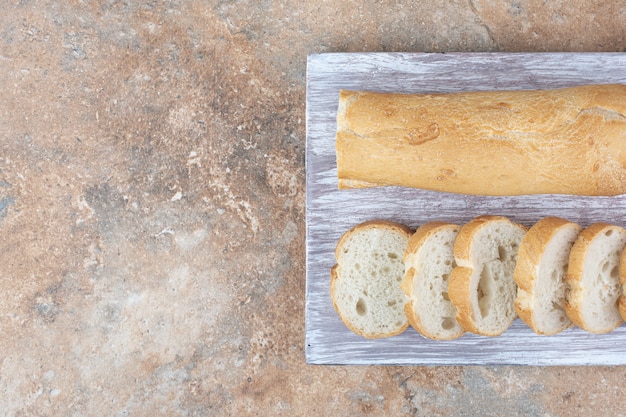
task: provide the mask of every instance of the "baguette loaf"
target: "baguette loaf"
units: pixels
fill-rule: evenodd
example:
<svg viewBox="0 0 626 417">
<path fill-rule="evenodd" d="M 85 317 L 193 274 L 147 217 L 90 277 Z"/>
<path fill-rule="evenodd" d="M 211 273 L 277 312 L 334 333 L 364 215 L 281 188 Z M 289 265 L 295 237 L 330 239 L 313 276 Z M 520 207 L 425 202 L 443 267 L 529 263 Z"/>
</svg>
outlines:
<svg viewBox="0 0 626 417">
<path fill-rule="evenodd" d="M 572 322 L 566 315 L 564 305 L 567 284 L 566 279 L 569 257 L 572 246 L 581 230 L 580 225 L 555 217 L 546 217 L 531 227 L 523 239 L 520 245 L 514 277 L 518 287 L 515 305 L 518 316 L 536 333 L 542 335 L 554 335 L 572 326 Z"/>
<path fill-rule="evenodd" d="M 459 226 L 441 222 L 431 222 L 421 226 L 410 238 L 404 256 L 405 274 L 401 287 L 408 298 L 405 308 L 405 313 L 411 326 L 424 336 L 436 340 L 450 340 L 455 339 L 463 335 L 464 331 L 456 320 L 456 310 L 450 301 L 448 294 L 448 284 L 451 271 L 455 265 L 453 250 L 454 243 L 459 230 Z"/>
<path fill-rule="evenodd" d="M 399 224 L 382 220 L 374 220 L 357 225 L 345 233 L 338 242 L 335 253 L 337 264 L 332 267 L 331 272 L 330 292 L 333 306 L 346 326 L 356 334 L 369 338 L 390 337 L 401 333 L 409 326 L 404 311 L 405 297 L 400 287 L 404 272 L 403 255 L 412 232 L 409 228 Z"/>
<path fill-rule="evenodd" d="M 508 329 L 517 316 L 514 305 L 517 287 L 513 277 L 520 243 L 526 232 L 525 227 L 500 216 L 481 216 L 462 226 L 454 244 L 454 254 L 457 266 L 452 270 L 448 291 L 450 299 L 457 310 L 457 320 L 465 330 L 481 335 L 490 336 L 498 336 Z"/>
<path fill-rule="evenodd" d="M 394 185 L 457 193 L 486 195 L 559 194 L 584 195 L 614 195 L 626 193 L 626 85 L 592 85 L 550 90 L 475 92 L 444 94 L 398 94 L 340 91 L 337 119 L 336 150 L 339 188 L 349 188 Z"/>
<path fill-rule="evenodd" d="M 622 292 L 619 275 L 619 263 L 621 254 L 626 244 L 626 230 L 618 226 L 602 223 L 594 223 L 581 232 L 574 244 L 570 253 L 567 280 L 570 290 L 566 298 L 565 309 L 568 316 L 578 327 L 593 333 L 608 333 L 620 325 L 623 320 L 619 312 L 618 299 Z"/>
</svg>

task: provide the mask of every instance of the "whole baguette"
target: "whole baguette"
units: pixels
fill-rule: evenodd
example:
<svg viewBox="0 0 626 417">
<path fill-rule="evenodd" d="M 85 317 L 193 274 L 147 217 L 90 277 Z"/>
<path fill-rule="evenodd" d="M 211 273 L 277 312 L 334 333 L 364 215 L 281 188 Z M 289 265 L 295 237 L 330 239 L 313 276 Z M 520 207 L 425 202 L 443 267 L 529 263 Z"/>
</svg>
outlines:
<svg viewBox="0 0 626 417">
<path fill-rule="evenodd" d="M 473 92 L 444 94 L 400 94 L 340 91 L 337 119 L 336 150 L 339 189 L 393 185 L 467 194 L 494 195 L 553 194 L 588 195 L 589 196 L 626 194 L 626 85 L 591 85 L 550 90 L 536 90 Z"/>
</svg>

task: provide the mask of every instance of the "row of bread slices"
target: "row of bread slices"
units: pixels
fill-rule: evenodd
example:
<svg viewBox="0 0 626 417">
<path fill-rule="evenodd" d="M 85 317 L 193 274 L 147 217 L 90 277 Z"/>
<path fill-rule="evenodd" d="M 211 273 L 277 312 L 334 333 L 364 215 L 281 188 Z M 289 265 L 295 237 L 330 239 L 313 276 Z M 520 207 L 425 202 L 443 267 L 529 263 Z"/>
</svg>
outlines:
<svg viewBox="0 0 626 417">
<path fill-rule="evenodd" d="M 584 229 L 577 224 L 557 217 L 545 217 L 528 229 L 502 216 L 480 216 L 461 226 L 439 222 L 426 223 L 414 232 L 404 225 L 382 220 L 369 221 L 355 226 L 341 237 L 336 248 L 336 265 L 332 268 L 330 285 L 332 302 L 341 319 L 353 332 L 368 338 L 389 337 L 403 332 L 409 324 L 426 337 L 439 340 L 455 339 L 467 332 L 488 336 L 501 335 L 518 316 L 539 335 L 554 335 L 574 325 L 592 333 L 607 333 L 619 326 L 626 316 L 626 229 L 608 223 L 595 223 Z"/>
</svg>

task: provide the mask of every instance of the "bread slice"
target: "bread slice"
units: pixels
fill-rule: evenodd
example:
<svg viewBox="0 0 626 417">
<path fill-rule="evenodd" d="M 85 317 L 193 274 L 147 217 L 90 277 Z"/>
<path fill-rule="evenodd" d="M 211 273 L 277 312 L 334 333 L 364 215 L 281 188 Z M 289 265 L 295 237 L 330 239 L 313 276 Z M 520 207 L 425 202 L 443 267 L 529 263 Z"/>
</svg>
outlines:
<svg viewBox="0 0 626 417">
<path fill-rule="evenodd" d="M 410 238 L 404 256 L 405 274 L 401 287 L 408 299 L 404 309 L 410 325 L 425 337 L 437 340 L 450 340 L 455 339 L 463 335 L 464 331 L 455 318 L 457 309 L 452 305 L 448 295 L 448 285 L 450 274 L 455 265 L 453 250 L 454 242 L 460 228 L 458 225 L 441 222 L 431 222 L 421 226 Z"/>
<path fill-rule="evenodd" d="M 566 280 L 570 251 L 575 240 L 582 229 L 579 225 L 557 217 L 545 217 L 532 226 L 523 239 L 520 245 L 514 277 L 518 287 L 515 305 L 518 316 L 536 333 L 542 335 L 552 335 L 557 334 L 568 328 L 573 324 L 566 314 L 564 305 L 567 285 Z"/>
<path fill-rule="evenodd" d="M 619 275 L 619 265 L 620 257 L 626 244 L 626 230 L 618 226 L 605 223 L 594 223 L 581 232 L 574 244 L 570 253 L 567 280 L 570 289 L 566 298 L 565 309 L 568 316 L 578 327 L 593 333 L 607 333 L 619 326 L 623 321 L 618 308 L 618 299 L 622 292 Z"/>
<path fill-rule="evenodd" d="M 369 338 L 380 338 L 393 336 L 402 333 L 408 326 L 408 320 L 404 313 L 405 297 L 400 287 L 404 272 L 403 255 L 413 230 L 403 225 L 383 220 L 374 220 L 357 225 L 345 233 L 338 242 L 335 253 L 337 263 L 331 269 L 330 289 L 333 306 L 346 326 L 356 334 Z"/>
<path fill-rule="evenodd" d="M 457 309 L 457 320 L 465 330 L 481 335 L 496 336 L 505 332 L 517 316 L 514 305 L 517 287 L 513 277 L 519 246 L 526 232 L 526 228 L 501 216 L 480 216 L 463 225 L 455 241 L 454 254 L 457 266 L 452 270 L 448 293 L 453 304 Z"/>
</svg>

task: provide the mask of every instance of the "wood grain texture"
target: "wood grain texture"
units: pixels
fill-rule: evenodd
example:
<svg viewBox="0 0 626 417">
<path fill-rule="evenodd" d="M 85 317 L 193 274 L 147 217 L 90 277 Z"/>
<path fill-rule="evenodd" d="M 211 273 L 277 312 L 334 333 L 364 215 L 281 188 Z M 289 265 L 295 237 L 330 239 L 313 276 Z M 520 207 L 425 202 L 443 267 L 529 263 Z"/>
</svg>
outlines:
<svg viewBox="0 0 626 417">
<path fill-rule="evenodd" d="M 427 339 L 410 329 L 401 335 L 386 339 L 368 340 L 354 334 L 343 325 L 332 306 L 329 293 L 330 269 L 335 263 L 334 248 L 342 233 L 362 221 L 381 218 L 402 223 L 414 228 L 429 221 L 442 221 L 462 224 L 481 214 L 503 215 L 527 226 L 546 216 L 559 216 L 586 226 L 599 220 L 626 227 L 626 196 L 608 197 L 577 197 L 562 195 L 543 195 L 508 197 L 473 196 L 391 187 L 338 191 L 334 143 L 335 139 L 337 100 L 340 89 L 417 93 L 512 89 L 544 89 L 596 83 L 626 83 L 626 53 L 464 53 L 440 54 L 404 53 L 335 53 L 309 56 L 307 66 L 307 92 L 306 115 L 307 128 L 306 173 L 307 188 L 306 263 L 306 361 L 312 364 L 478 365 L 493 364 L 544 365 L 626 365 L 626 325 L 604 335 L 595 335 L 573 328 L 555 336 L 538 336 L 517 318 L 506 334 L 493 338 L 467 334 L 455 341 L 435 341 Z"/>
</svg>

